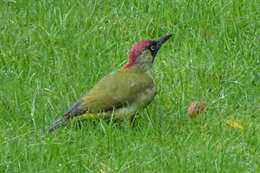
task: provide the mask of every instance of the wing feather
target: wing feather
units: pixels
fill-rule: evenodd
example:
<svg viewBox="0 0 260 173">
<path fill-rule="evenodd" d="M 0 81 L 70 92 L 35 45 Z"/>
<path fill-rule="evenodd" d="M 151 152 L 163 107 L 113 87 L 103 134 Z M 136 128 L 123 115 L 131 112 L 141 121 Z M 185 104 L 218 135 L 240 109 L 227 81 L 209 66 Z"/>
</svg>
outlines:
<svg viewBox="0 0 260 173">
<path fill-rule="evenodd" d="M 138 96 L 142 92 L 146 89 L 154 86 L 153 80 L 149 74 L 142 70 L 138 69 L 132 69 L 130 70 L 120 70 L 116 72 L 110 74 L 106 76 L 102 79 L 84 96 L 67 112 L 67 115 L 76 116 L 88 112 L 93 113 L 110 111 L 116 108 L 122 107 L 126 105 L 131 104 Z"/>
</svg>

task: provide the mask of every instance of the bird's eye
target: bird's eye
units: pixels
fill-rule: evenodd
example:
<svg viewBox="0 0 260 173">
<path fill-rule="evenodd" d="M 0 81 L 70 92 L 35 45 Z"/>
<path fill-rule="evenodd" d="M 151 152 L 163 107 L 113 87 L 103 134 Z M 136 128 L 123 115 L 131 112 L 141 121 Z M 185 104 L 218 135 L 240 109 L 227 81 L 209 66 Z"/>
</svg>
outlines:
<svg viewBox="0 0 260 173">
<path fill-rule="evenodd" d="M 151 51 L 155 51 L 156 49 L 155 45 L 153 45 L 150 47 Z"/>
</svg>

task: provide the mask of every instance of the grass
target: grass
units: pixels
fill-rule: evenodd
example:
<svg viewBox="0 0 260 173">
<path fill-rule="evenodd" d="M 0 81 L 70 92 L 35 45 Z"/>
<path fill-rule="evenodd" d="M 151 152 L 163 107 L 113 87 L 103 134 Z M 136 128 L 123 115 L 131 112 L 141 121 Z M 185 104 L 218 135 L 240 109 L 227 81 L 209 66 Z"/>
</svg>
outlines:
<svg viewBox="0 0 260 173">
<path fill-rule="evenodd" d="M 1 0 L 0 5 L 0 140 L 0 172 L 180 172 L 213 172 L 220 173 L 241 172 L 245 173 L 260 172 L 260 109 L 260 74 L 260 4 L 257 0 L 229 1 L 220 0 L 212 1 L 193 0 L 187 1 L 119 1 L 49 0 L 43 1 Z M 134 42 L 143 39 L 155 38 L 173 32 L 173 38 L 159 51 L 154 67 L 154 72 L 158 90 L 156 98 L 148 108 L 139 112 L 139 122 L 134 129 L 127 124 L 120 128 L 101 122 L 85 122 L 83 129 L 73 128 L 49 135 L 41 131 L 59 115 L 68 109 L 72 103 L 89 89 L 104 75 L 120 67 L 126 61 L 128 50 Z M 206 100 L 207 109 L 197 119 L 190 119 L 186 114 L 186 107 L 193 100 Z M 239 121 L 245 130 L 229 128 L 227 120 Z"/>
</svg>

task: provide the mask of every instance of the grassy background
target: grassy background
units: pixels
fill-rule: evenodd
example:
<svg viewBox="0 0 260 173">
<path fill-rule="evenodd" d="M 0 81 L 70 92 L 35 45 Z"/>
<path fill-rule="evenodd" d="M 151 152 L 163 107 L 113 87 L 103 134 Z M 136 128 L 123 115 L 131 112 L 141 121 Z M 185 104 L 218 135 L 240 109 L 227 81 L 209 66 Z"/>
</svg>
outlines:
<svg viewBox="0 0 260 173">
<path fill-rule="evenodd" d="M 0 135 L 0 172 L 180 172 L 227 172 L 260 172 L 260 93 L 260 3 L 255 0 L 228 0 L 150 1 L 125 1 L 45 0 L 38 1 L 30 0 L 1 0 L 0 5 Z M 138 113 L 140 121 L 134 129 L 126 125 L 121 128 L 101 122 L 94 124 L 88 121 L 82 129 L 73 128 L 50 135 L 42 132 L 41 129 L 46 126 L 60 114 L 67 110 L 72 103 L 104 75 L 120 67 L 126 61 L 128 50 L 135 41 L 157 37 L 173 32 L 173 38 L 159 51 L 154 68 L 158 92 L 155 99 L 147 109 Z M 206 100 L 208 109 L 196 119 L 190 119 L 186 114 L 187 104 L 193 100 Z M 244 130 L 228 128 L 227 120 L 236 120 L 243 126 Z"/>
</svg>

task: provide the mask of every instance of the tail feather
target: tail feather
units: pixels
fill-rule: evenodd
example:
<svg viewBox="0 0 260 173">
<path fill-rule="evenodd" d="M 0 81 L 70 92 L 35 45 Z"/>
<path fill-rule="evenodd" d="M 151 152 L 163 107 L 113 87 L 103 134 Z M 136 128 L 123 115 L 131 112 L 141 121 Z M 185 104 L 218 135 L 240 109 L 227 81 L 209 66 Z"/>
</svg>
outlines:
<svg viewBox="0 0 260 173">
<path fill-rule="evenodd" d="M 48 132 L 52 132 L 59 128 L 63 126 L 66 126 L 68 122 L 68 119 L 67 118 L 63 116 L 64 117 L 61 117 L 58 119 L 49 127 Z"/>
</svg>

